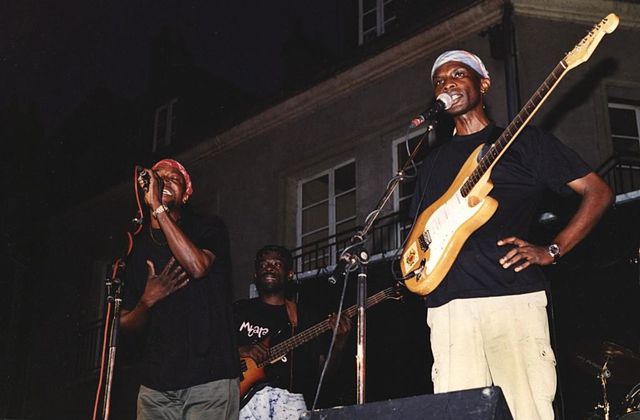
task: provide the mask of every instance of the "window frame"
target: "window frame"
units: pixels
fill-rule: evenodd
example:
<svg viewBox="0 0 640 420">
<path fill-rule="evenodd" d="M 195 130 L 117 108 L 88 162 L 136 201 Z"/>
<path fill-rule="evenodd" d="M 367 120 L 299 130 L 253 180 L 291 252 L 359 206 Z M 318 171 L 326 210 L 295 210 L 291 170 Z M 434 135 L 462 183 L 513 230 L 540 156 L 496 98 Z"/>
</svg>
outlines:
<svg viewBox="0 0 640 420">
<path fill-rule="evenodd" d="M 299 249 L 303 247 L 303 239 L 307 236 L 312 235 L 326 229 L 327 233 L 326 238 L 330 238 L 336 235 L 337 222 L 341 224 L 353 220 L 357 220 L 357 205 L 353 215 L 340 220 L 336 220 L 336 200 L 340 197 L 351 193 L 355 193 L 355 199 L 357 204 L 357 193 L 358 189 L 357 180 L 357 167 L 355 158 L 351 158 L 315 174 L 298 180 L 296 188 L 296 200 L 297 204 L 296 213 L 296 245 Z M 303 234 L 302 218 L 304 210 L 308 209 L 325 202 L 325 199 L 303 207 L 303 185 L 326 175 L 328 176 L 328 188 L 326 201 L 328 209 L 327 225 Z M 338 170 L 352 164 L 354 165 L 354 187 L 340 193 L 336 195 L 335 188 L 335 174 Z M 329 265 L 335 264 L 336 260 L 336 245 L 335 241 L 328 244 L 329 254 Z"/>
<path fill-rule="evenodd" d="M 178 98 L 174 98 L 164 104 L 156 108 L 154 118 L 154 126 L 153 137 L 152 152 L 156 152 L 164 147 L 170 146 L 175 136 L 174 132 L 175 114 L 174 110 L 175 106 L 178 101 Z M 165 119 L 164 133 L 160 138 L 159 127 L 161 113 L 166 109 L 167 113 Z"/>
<path fill-rule="evenodd" d="M 391 142 L 392 146 L 392 176 L 395 176 L 400 169 L 400 164 L 404 164 L 406 162 L 399 162 L 398 147 L 401 143 L 407 142 L 417 137 L 424 135 L 427 131 L 427 127 L 421 127 L 421 128 L 410 133 L 409 135 L 396 138 Z M 393 206 L 394 212 L 400 211 L 400 202 L 403 200 L 410 200 L 415 192 L 409 196 L 402 198 L 400 196 L 400 184 L 393 193 Z M 418 161 L 416 164 L 416 169 L 419 169 L 423 161 Z M 428 138 L 424 140 L 428 143 Z M 423 147 L 428 146 L 429 145 L 423 145 Z M 409 151 L 413 153 L 413 150 Z"/>
<path fill-rule="evenodd" d="M 391 142 L 392 146 L 392 176 L 396 176 L 399 170 L 401 169 L 400 164 L 404 165 L 405 162 L 399 162 L 398 146 L 403 143 L 408 142 L 426 134 L 428 137 L 427 127 L 424 126 L 406 135 L 396 138 Z M 409 232 L 413 221 L 398 219 L 398 225 L 396 230 L 396 244 L 403 244 L 406 236 Z M 393 193 L 393 209 L 394 213 L 400 213 L 401 201 L 408 200 L 410 203 L 415 193 L 415 189 L 410 196 L 400 197 L 400 183 Z M 422 163 L 422 160 L 416 162 L 416 175 Z M 423 144 L 423 147 L 428 147 L 429 139 L 425 137 L 424 141 L 428 144 Z M 407 156 L 410 156 L 414 149 L 410 149 Z M 432 135 L 436 135 L 434 131 Z"/>
<path fill-rule="evenodd" d="M 609 128 L 611 136 L 611 146 L 614 153 L 617 153 L 615 145 L 614 137 L 624 139 L 632 140 L 636 139 L 638 147 L 638 151 L 640 152 L 640 105 L 621 102 L 617 100 L 613 99 L 609 99 L 607 103 L 607 113 L 611 108 L 616 109 L 632 110 L 635 113 L 636 125 L 638 135 L 637 137 L 614 134 L 612 123 L 609 116 Z"/>
<path fill-rule="evenodd" d="M 358 45 L 361 46 L 370 41 L 365 39 L 365 35 L 375 31 L 375 35 L 374 39 L 383 35 L 387 26 L 397 18 L 395 14 L 389 18 L 385 18 L 384 11 L 385 6 L 397 0 L 375 0 L 375 6 L 367 11 L 363 10 L 365 0 L 358 0 Z M 371 13 L 376 13 L 376 26 L 364 30 L 364 22 L 365 16 Z"/>
</svg>

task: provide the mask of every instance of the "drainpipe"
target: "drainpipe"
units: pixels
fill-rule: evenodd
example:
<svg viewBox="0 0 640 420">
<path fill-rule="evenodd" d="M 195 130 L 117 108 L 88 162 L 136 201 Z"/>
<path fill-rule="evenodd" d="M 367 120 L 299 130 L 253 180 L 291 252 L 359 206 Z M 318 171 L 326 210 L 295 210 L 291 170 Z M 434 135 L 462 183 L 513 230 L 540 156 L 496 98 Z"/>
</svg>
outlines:
<svg viewBox="0 0 640 420">
<path fill-rule="evenodd" d="M 504 41 L 504 61 L 507 107 L 507 112 L 509 121 L 513 120 L 521 108 L 521 103 L 519 85 L 517 62 L 517 52 L 515 38 L 515 29 L 512 21 L 513 7 L 510 3 L 506 3 L 504 7 L 502 25 Z"/>
<path fill-rule="evenodd" d="M 504 61 L 506 92 L 508 120 L 512 121 L 520 110 L 521 106 L 517 60 L 517 50 L 515 34 L 515 28 L 513 24 L 513 5 L 509 2 L 505 3 L 502 22 L 502 30 L 504 46 Z M 560 380 L 560 370 L 558 367 L 557 374 L 557 401 L 554 405 L 554 411 L 559 420 L 565 419 L 564 411 L 565 413 L 563 390 Z M 552 300 L 549 303 L 551 322 L 550 326 L 553 341 L 556 347 L 558 343 L 556 335 L 556 323 Z M 548 297 L 552 299 L 552 295 Z"/>
</svg>

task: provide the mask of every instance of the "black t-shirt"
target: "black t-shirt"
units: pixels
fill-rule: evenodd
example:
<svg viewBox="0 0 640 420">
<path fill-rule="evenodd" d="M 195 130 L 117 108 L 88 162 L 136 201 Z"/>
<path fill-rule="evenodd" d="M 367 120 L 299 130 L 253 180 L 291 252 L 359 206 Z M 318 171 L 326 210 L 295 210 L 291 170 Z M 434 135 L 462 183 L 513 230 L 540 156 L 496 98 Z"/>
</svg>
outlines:
<svg viewBox="0 0 640 420">
<path fill-rule="evenodd" d="M 512 268 L 503 269 L 498 260 L 512 248 L 508 246 L 497 247 L 497 241 L 506 237 L 514 236 L 527 240 L 533 218 L 546 188 L 564 195 L 572 193 L 567 183 L 588 174 L 591 170 L 578 155 L 553 136 L 535 127 L 528 126 L 521 132 L 492 170 L 491 177 L 494 186 L 489 195 L 498 201 L 498 207 L 493 216 L 467 239 L 450 270 L 441 283 L 426 299 L 427 307 L 440 306 L 454 299 L 509 295 L 544 290 L 544 277 L 539 266 L 531 266 L 517 274 Z M 491 124 L 479 132 L 465 136 L 453 136 L 450 141 L 435 149 L 425 158 L 418 174 L 418 179 L 410 213 L 412 217 L 421 212 L 446 192 L 465 161 L 478 145 L 495 140 L 502 130 Z"/>
<path fill-rule="evenodd" d="M 146 340 L 141 369 L 141 383 L 150 388 L 162 391 L 180 389 L 220 379 L 239 377 L 239 363 L 233 327 L 230 253 L 228 235 L 225 225 L 219 218 L 202 219 L 188 214 L 181 220 L 180 227 L 198 248 L 210 250 L 216 257 L 209 273 L 203 278 L 191 280 L 188 285 L 155 304 L 151 309 L 149 322 L 146 328 Z M 147 279 L 146 259 L 154 262 L 156 273 L 161 271 L 172 255 L 161 230 L 150 231 L 147 227 L 138 235 L 124 275 L 123 308 L 129 310 L 134 308 L 142 295 Z"/>
<path fill-rule="evenodd" d="M 236 301 L 233 308 L 235 320 L 237 342 L 239 346 L 254 344 L 269 337 L 269 346 L 273 346 L 291 337 L 292 331 L 285 305 L 270 305 L 257 298 Z M 312 339 L 286 355 L 286 361 L 280 361 L 265 367 L 265 372 L 268 383 L 272 386 L 303 394 L 308 405 L 313 401 L 319 368 L 319 360 L 321 347 L 324 343 L 317 339 Z M 298 306 L 298 327 L 292 333 L 296 334 L 320 321 L 317 317 L 310 315 L 309 311 L 302 311 Z"/>
</svg>

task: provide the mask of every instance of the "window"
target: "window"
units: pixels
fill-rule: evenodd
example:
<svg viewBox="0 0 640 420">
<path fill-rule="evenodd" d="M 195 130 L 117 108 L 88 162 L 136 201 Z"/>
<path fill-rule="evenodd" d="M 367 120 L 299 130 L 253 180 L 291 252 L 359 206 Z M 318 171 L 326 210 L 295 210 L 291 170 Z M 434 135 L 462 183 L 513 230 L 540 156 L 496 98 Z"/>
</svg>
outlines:
<svg viewBox="0 0 640 420">
<path fill-rule="evenodd" d="M 426 131 L 426 127 L 412 133 L 406 142 L 404 138 L 393 140 L 394 174 L 398 172 L 408 159 L 409 155 L 417 145 L 422 136 Z M 415 178 L 409 178 L 402 182 L 394 193 L 394 210 L 406 213 L 410 205 L 414 193 L 415 185 Z M 415 159 L 416 169 L 420 166 L 424 157 L 428 152 L 429 148 L 426 143 L 426 138 L 421 149 Z M 411 166 L 408 171 L 408 175 L 415 175 Z"/>
<path fill-rule="evenodd" d="M 394 194 L 394 210 L 400 213 L 401 226 L 398 228 L 400 237 L 397 240 L 402 240 L 408 233 L 412 222 L 408 219 L 413 216 L 408 214 L 409 209 L 414 193 L 416 181 L 415 178 L 408 178 L 400 183 Z M 416 146 L 426 131 L 426 127 L 422 129 L 412 132 L 406 142 L 404 137 L 393 141 L 394 174 L 400 170 L 407 160 L 410 154 Z M 427 139 L 425 139 L 421 148 L 415 159 L 416 169 L 420 167 L 422 160 L 429 150 L 427 143 Z M 416 174 L 412 167 L 409 167 L 407 174 L 412 176 Z M 433 131 L 431 135 L 436 135 Z"/>
<path fill-rule="evenodd" d="M 152 152 L 156 152 L 162 148 L 170 145 L 175 138 L 175 104 L 178 102 L 176 97 L 164 105 L 156 109 L 154 123 L 154 131 Z"/>
<path fill-rule="evenodd" d="M 301 247 L 302 256 L 297 271 L 305 271 L 330 265 L 335 263 L 337 253 L 341 251 L 351 236 L 356 225 L 356 194 L 355 161 L 351 161 L 330 169 L 298 183 L 298 200 L 297 227 L 298 247 Z"/>
<path fill-rule="evenodd" d="M 623 155 L 631 153 L 634 154 L 640 154 L 640 106 L 628 104 L 609 102 L 609 116 L 613 147 L 614 152 Z"/>
<path fill-rule="evenodd" d="M 396 0 L 359 0 L 359 45 L 362 45 L 382 35 L 392 22 L 396 20 Z"/>
</svg>

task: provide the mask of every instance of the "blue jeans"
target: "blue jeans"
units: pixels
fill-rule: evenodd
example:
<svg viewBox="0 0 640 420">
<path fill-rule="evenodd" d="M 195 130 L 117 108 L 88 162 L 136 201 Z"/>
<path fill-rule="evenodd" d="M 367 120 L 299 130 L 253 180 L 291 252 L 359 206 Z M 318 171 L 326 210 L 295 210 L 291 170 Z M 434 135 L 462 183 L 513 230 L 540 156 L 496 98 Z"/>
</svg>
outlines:
<svg viewBox="0 0 640 420">
<path fill-rule="evenodd" d="M 137 403 L 137 420 L 194 420 L 207 419 L 234 420 L 238 419 L 239 401 L 239 380 L 235 378 L 218 380 L 175 391 L 157 391 L 141 385 L 139 391 Z"/>
</svg>

